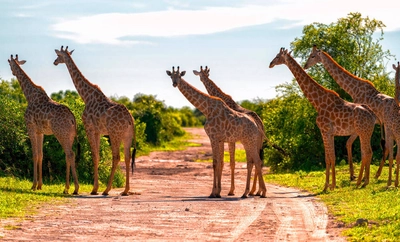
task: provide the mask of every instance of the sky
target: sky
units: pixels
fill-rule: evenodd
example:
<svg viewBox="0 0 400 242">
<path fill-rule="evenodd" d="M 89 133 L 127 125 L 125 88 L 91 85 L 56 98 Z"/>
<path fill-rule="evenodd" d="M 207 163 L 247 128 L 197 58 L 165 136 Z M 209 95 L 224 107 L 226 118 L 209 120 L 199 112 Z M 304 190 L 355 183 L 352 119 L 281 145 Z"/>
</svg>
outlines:
<svg viewBox="0 0 400 242">
<path fill-rule="evenodd" d="M 198 76 L 193 75 L 193 70 L 199 70 L 201 66 L 207 66 L 211 69 L 210 78 L 226 93 L 236 101 L 274 98 L 277 94 L 275 89 L 277 85 L 291 81 L 293 76 L 286 66 L 278 66 L 272 69 L 268 68 L 270 62 L 276 55 L 281 47 L 290 48 L 290 43 L 296 38 L 300 38 L 304 26 L 316 22 L 329 24 L 347 16 L 351 12 L 359 12 L 364 17 L 380 20 L 386 25 L 382 47 L 396 56 L 400 56 L 400 22 L 399 17 L 400 2 L 389 0 L 372 1 L 368 0 L 200 0 L 187 1 L 177 0 L 124 0 L 120 1 L 98 0 L 71 0 L 65 1 L 43 0 L 0 0 L 0 79 L 9 81 L 13 77 L 7 61 L 11 54 L 18 54 L 20 60 L 27 61 L 22 67 L 35 84 L 42 86 L 49 95 L 55 92 L 75 89 L 65 64 L 54 66 L 53 62 L 56 58 L 55 49 L 60 49 L 61 45 L 69 46 L 69 50 L 75 50 L 72 56 L 79 69 L 89 81 L 99 86 L 108 97 L 127 97 L 132 100 L 136 94 L 154 95 L 168 106 L 179 108 L 185 106 L 193 107 L 172 83 L 166 72 L 174 66 L 180 66 L 180 70 L 186 70 L 185 80 L 199 89 L 206 92 Z M 398 60 L 394 58 L 386 64 L 390 67 Z"/>
</svg>

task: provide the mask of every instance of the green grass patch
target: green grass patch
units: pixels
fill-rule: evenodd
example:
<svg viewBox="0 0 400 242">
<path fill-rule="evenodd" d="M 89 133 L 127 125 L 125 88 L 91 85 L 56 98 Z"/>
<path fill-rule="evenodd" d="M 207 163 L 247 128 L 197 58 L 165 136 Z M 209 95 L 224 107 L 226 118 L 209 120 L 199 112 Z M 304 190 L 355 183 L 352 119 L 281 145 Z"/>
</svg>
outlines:
<svg viewBox="0 0 400 242">
<path fill-rule="evenodd" d="M 246 162 L 246 155 L 245 150 L 237 149 L 235 151 L 235 161 L 238 162 Z M 225 163 L 229 163 L 230 161 L 230 156 L 229 151 L 224 151 L 224 161 Z M 212 162 L 212 159 L 207 159 L 205 160 L 196 160 L 196 162 Z"/>
<path fill-rule="evenodd" d="M 290 174 L 269 174 L 264 176 L 266 182 L 287 186 L 294 187 L 304 190 L 316 195 L 327 205 L 330 212 L 335 216 L 337 220 L 343 222 L 346 226 L 344 233 L 350 241 L 397 241 L 400 236 L 400 189 L 392 187 L 387 188 L 388 166 L 384 167 L 382 174 L 379 179 L 374 179 L 377 170 L 377 166 L 372 165 L 369 185 L 364 188 L 355 188 L 355 181 L 349 182 L 349 169 L 348 165 L 336 166 L 336 183 L 337 187 L 334 191 L 322 192 L 325 181 L 325 171 L 307 172 L 301 171 Z M 360 225 L 356 225 L 357 219 L 364 219 L 368 220 L 368 224 Z M 356 174 L 358 176 L 359 166 L 356 166 Z"/>
<path fill-rule="evenodd" d="M 32 191 L 31 189 L 32 185 L 32 181 L 20 179 L 12 177 L 0 177 L 0 218 L 15 217 L 21 217 L 26 215 L 35 213 L 42 204 L 60 204 L 68 201 L 66 198 L 73 195 L 64 195 L 63 193 L 65 185 L 64 183 L 54 184 L 42 184 L 42 190 Z M 79 193 L 90 193 L 94 185 L 84 184 L 80 184 Z M 72 193 L 74 189 L 73 182 L 68 192 Z M 105 189 L 105 185 L 101 185 L 99 190 Z"/>
<path fill-rule="evenodd" d="M 189 142 L 187 141 L 193 139 L 193 135 L 191 133 L 187 132 L 182 136 L 180 137 L 175 137 L 172 141 L 166 142 L 164 143 L 159 146 L 148 146 L 143 150 L 138 150 L 136 157 L 147 155 L 151 152 L 156 151 L 172 151 L 183 150 L 187 148 L 188 147 L 197 147 L 202 145 L 198 143 Z"/>
</svg>

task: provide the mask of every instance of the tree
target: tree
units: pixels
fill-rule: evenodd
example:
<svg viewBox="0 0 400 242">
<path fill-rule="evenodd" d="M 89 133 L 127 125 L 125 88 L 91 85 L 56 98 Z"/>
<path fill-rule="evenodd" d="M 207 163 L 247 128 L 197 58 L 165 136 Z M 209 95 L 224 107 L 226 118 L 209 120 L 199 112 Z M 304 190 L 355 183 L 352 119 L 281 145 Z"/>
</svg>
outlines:
<svg viewBox="0 0 400 242">
<path fill-rule="evenodd" d="M 365 17 L 364 19 L 360 13 L 349 13 L 346 18 L 341 18 L 336 22 L 328 25 L 320 23 L 315 23 L 307 25 L 303 28 L 303 36 L 297 38 L 290 44 L 293 51 L 293 56 L 301 59 L 302 63 L 306 61 L 308 57 L 313 45 L 318 45 L 316 46 L 330 54 L 340 65 L 353 74 L 361 78 L 369 80 L 373 82 L 381 92 L 388 94 L 394 94 L 393 85 L 385 68 L 388 61 L 392 56 L 389 50 L 384 51 L 380 43 L 383 39 L 384 34 L 383 29 L 385 26 L 382 21 Z M 307 72 L 318 82 L 324 86 L 339 93 L 341 97 L 347 100 L 351 100 L 350 96 L 344 92 L 325 70 L 322 65 L 313 67 Z"/>
</svg>

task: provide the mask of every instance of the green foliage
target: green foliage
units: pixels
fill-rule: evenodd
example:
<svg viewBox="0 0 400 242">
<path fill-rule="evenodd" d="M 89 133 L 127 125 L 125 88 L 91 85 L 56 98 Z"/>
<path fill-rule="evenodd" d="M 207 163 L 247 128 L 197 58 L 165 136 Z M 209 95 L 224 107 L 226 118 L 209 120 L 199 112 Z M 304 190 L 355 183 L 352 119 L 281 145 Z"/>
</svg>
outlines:
<svg viewBox="0 0 400 242">
<path fill-rule="evenodd" d="M 135 119 L 137 119 L 146 124 L 145 129 L 145 141 L 153 145 L 160 146 L 162 142 L 166 142 L 172 140 L 174 136 L 182 136 L 185 132 L 181 129 L 179 117 L 173 115 L 173 112 L 167 109 L 166 105 L 162 101 L 158 101 L 155 96 L 152 95 L 136 94 L 133 100 L 132 104 L 132 113 Z"/>
<path fill-rule="evenodd" d="M 363 188 L 355 188 L 355 182 L 349 182 L 349 169 L 348 165 L 336 166 L 336 180 L 337 188 L 333 191 L 323 193 L 322 190 L 325 183 L 325 175 L 324 171 L 318 171 L 310 172 L 300 171 L 288 174 L 270 174 L 264 176 L 266 182 L 287 186 L 294 187 L 304 190 L 316 195 L 328 206 L 328 211 L 335 216 L 335 219 L 343 223 L 345 228 L 344 233 L 349 241 L 398 241 L 399 236 L 400 220 L 399 210 L 400 208 L 400 190 L 392 187 L 387 188 L 388 167 L 384 167 L 381 177 L 378 180 L 370 179 L 370 184 Z M 368 221 L 368 225 L 356 225 L 357 219 L 364 219 Z M 376 173 L 378 166 L 371 165 L 371 178 Z M 360 166 L 356 165 L 355 170 L 357 175 Z"/>
<path fill-rule="evenodd" d="M 388 74 L 385 69 L 386 63 L 392 56 L 389 50 L 384 51 L 380 43 L 383 39 L 384 34 L 383 29 L 385 26 L 382 22 L 368 17 L 363 18 L 360 13 L 351 13 L 345 18 L 341 18 L 336 22 L 328 25 L 320 23 L 314 23 L 303 27 L 303 36 L 296 38 L 291 44 L 294 56 L 301 59 L 302 63 L 306 61 L 314 44 L 331 55 L 334 60 L 351 73 L 359 77 L 372 81 L 377 87 L 381 91 L 387 94 L 394 93 L 393 84 L 389 79 Z M 310 69 L 308 72 L 315 80 L 329 89 L 336 91 L 343 98 L 347 100 L 351 100 L 350 96 L 342 90 L 321 64 Z"/>
<path fill-rule="evenodd" d="M 263 109 L 265 110 L 261 116 L 264 122 L 265 126 L 266 135 L 271 142 L 282 148 L 285 152 L 289 154 L 289 157 L 285 157 L 278 153 L 274 148 L 270 147 L 265 150 L 266 162 L 267 166 L 270 166 L 273 171 L 283 171 L 303 169 L 310 170 L 322 167 L 324 164 L 324 152 L 323 145 L 321 141 L 320 133 L 315 121 L 317 113 L 307 99 L 295 94 L 282 98 L 277 98 L 265 103 Z"/>
<path fill-rule="evenodd" d="M 0 91 L 0 113 L 2 113 L 0 120 L 0 133 L 1 137 L 0 142 L 0 175 L 13 174 L 20 176 L 28 172 L 31 165 L 31 153 L 29 145 L 29 139 L 25 128 L 24 113 L 25 108 L 22 104 L 18 102 L 18 96 L 11 86 L 11 84 L 2 80 Z"/>
</svg>

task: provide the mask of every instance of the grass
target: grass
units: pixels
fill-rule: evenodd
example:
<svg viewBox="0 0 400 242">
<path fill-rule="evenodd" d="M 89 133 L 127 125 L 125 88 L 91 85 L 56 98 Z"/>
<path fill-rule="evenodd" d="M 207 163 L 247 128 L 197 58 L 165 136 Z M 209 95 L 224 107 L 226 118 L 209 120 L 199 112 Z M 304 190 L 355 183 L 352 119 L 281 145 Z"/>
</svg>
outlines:
<svg viewBox="0 0 400 242">
<path fill-rule="evenodd" d="M 49 185 L 45 183 L 42 187 L 42 190 L 31 191 L 32 181 L 10 177 L 0 177 L 0 218 L 15 217 L 22 217 L 26 215 L 35 213 L 39 207 L 45 203 L 48 204 L 60 204 L 67 201 L 64 198 L 72 196 L 63 194 L 65 184 L 63 183 Z M 92 184 L 80 184 L 79 193 L 90 192 L 92 188 Z M 69 190 L 71 194 L 74 188 L 73 183 Z M 104 186 L 99 189 L 105 189 L 105 186 Z"/>
<path fill-rule="evenodd" d="M 370 183 L 366 188 L 355 188 L 355 182 L 349 182 L 349 171 L 347 165 L 339 165 L 336 170 L 336 181 L 337 187 L 334 191 L 322 192 L 323 186 L 325 182 L 325 171 L 311 172 L 305 172 L 301 171 L 290 174 L 269 174 L 264 176 L 266 182 L 287 186 L 294 187 L 310 192 L 320 198 L 327 206 L 329 210 L 335 217 L 339 221 L 345 225 L 344 235 L 348 236 L 348 241 L 397 241 L 400 236 L 400 189 L 392 187 L 387 188 L 388 167 L 385 167 L 379 179 L 373 178 L 377 170 L 377 166 L 372 165 Z M 357 219 L 365 219 L 369 222 L 362 225 L 356 224 Z M 355 172 L 358 173 L 358 168 Z"/>
</svg>

